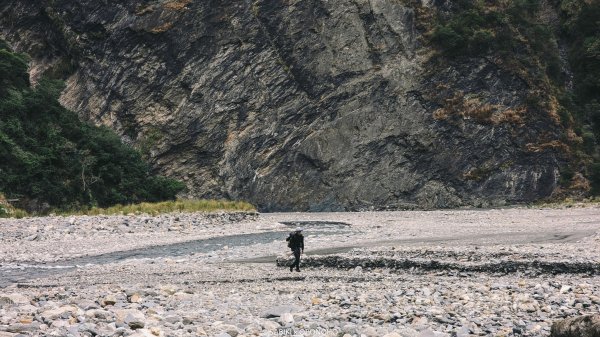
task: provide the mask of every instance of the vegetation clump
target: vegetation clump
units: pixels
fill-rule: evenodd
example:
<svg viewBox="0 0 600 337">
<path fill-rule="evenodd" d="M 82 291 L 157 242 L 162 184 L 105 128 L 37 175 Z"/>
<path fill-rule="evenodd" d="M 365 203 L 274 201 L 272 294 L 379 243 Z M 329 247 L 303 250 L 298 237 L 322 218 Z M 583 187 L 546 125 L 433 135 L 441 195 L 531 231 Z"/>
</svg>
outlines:
<svg viewBox="0 0 600 337">
<path fill-rule="evenodd" d="M 561 67 L 558 45 L 554 27 L 540 18 L 542 7 L 542 0 L 512 0 L 496 2 L 459 0 L 453 2 L 451 10 L 446 12 L 442 11 L 437 16 L 437 23 L 430 34 L 430 39 L 441 51 L 443 56 L 453 59 L 469 57 L 488 57 L 497 64 L 511 71 L 526 81 L 531 89 L 547 90 L 548 82 L 561 83 L 565 80 Z M 532 99 L 529 103 L 532 108 L 548 108 L 542 104 L 550 102 L 547 95 L 540 100 Z M 538 98 L 540 92 L 538 92 L 531 96 Z"/>
<path fill-rule="evenodd" d="M 557 3 L 560 9 L 562 34 L 565 40 L 569 42 L 569 59 L 573 76 L 573 88 L 562 93 L 560 101 L 562 106 L 561 115 L 564 124 L 573 128 L 582 141 L 578 149 L 587 170 L 587 175 L 590 180 L 591 191 L 592 195 L 600 195 L 600 19 L 600 1 L 562 0 Z"/>
<path fill-rule="evenodd" d="M 0 218 L 22 218 L 28 216 L 27 212 L 26 212 L 11 205 L 4 195 L 0 193 Z"/>
<path fill-rule="evenodd" d="M 189 0 L 171 0 L 169 1 L 168 1 L 163 4 L 164 8 L 171 10 L 178 11 L 184 10 L 188 8 L 186 7 L 193 1 Z"/>
<path fill-rule="evenodd" d="M 83 210 L 72 212 L 62 212 L 61 215 L 103 215 L 144 214 L 155 215 L 167 213 L 177 213 L 208 212 L 227 211 L 250 212 L 256 212 L 255 207 L 247 202 L 238 201 L 216 200 L 184 200 L 168 201 L 153 203 L 143 203 L 124 205 L 116 205 L 106 208 L 101 208 L 95 207 Z"/>
<path fill-rule="evenodd" d="M 36 212 L 54 209 L 71 210 L 93 207 L 107 207 L 112 205 L 173 200 L 185 186 L 179 181 L 151 174 L 149 166 L 143 161 L 140 153 L 122 143 L 117 135 L 106 127 L 99 127 L 80 121 L 77 115 L 61 106 L 57 99 L 63 88 L 63 82 L 43 78 L 35 88 L 30 88 L 27 56 L 11 51 L 4 42 L 0 41 L 0 189 L 8 199 L 20 199 L 21 204 L 37 204 Z"/>
<path fill-rule="evenodd" d="M 569 156 L 569 163 L 562 171 L 574 173 L 582 172 L 591 184 L 576 184 L 568 178 L 560 180 L 566 189 L 576 185 L 589 188 L 591 195 L 600 195 L 600 19 L 600 1 L 574 0 L 555 0 L 551 1 L 529 0 L 481 1 L 457 0 L 444 10 L 438 12 L 428 34 L 429 40 L 439 51 L 440 59 L 457 61 L 471 57 L 485 57 L 498 66 L 508 70 L 527 83 L 529 90 L 526 94 L 525 106 L 515 115 L 504 121 L 513 122 L 525 127 L 528 116 L 545 113 L 551 122 L 562 126 L 564 133 L 560 138 L 551 142 L 561 145 L 555 146 Z M 463 107 L 466 103 L 461 100 L 461 114 L 486 122 L 494 115 L 494 109 L 470 110 Z M 434 117 L 441 119 L 455 113 L 450 104 L 455 101 L 446 99 Z M 568 57 L 561 58 L 561 51 L 568 51 Z"/>
</svg>

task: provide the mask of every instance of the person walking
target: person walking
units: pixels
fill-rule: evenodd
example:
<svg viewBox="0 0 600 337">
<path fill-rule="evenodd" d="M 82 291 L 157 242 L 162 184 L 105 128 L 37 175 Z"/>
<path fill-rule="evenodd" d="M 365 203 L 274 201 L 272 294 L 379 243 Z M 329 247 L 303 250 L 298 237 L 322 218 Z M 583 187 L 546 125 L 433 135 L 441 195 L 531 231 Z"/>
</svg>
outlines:
<svg viewBox="0 0 600 337">
<path fill-rule="evenodd" d="M 288 246 L 292 251 L 295 259 L 293 263 L 290 267 L 290 272 L 292 272 L 295 266 L 297 272 L 300 272 L 299 266 L 300 262 L 300 257 L 304 250 L 304 237 L 302 233 L 302 228 L 296 228 L 295 232 L 290 233 L 286 241 L 288 241 Z"/>
</svg>

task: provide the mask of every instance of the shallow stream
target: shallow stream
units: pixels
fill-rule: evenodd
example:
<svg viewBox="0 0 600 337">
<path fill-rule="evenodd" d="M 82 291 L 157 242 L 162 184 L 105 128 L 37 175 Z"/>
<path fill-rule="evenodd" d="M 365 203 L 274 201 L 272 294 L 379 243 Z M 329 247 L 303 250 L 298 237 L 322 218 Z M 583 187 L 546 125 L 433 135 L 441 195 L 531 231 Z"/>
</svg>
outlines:
<svg viewBox="0 0 600 337">
<path fill-rule="evenodd" d="M 26 281 L 30 279 L 54 275 L 90 265 L 108 264 L 131 259 L 152 259 L 168 257 L 177 257 L 190 255 L 198 253 L 208 253 L 218 251 L 226 247 L 240 247 L 271 243 L 285 240 L 290 231 L 271 231 L 255 233 L 221 236 L 172 244 L 147 247 L 143 248 L 124 251 L 118 251 L 99 255 L 85 256 L 44 264 L 28 263 L 6 266 L 0 266 L 0 288 L 12 284 Z M 337 234 L 350 231 L 350 225 L 342 222 L 314 221 L 291 221 L 281 223 L 289 227 L 291 232 L 295 227 L 302 227 L 308 235 L 317 235 L 321 236 Z"/>
</svg>

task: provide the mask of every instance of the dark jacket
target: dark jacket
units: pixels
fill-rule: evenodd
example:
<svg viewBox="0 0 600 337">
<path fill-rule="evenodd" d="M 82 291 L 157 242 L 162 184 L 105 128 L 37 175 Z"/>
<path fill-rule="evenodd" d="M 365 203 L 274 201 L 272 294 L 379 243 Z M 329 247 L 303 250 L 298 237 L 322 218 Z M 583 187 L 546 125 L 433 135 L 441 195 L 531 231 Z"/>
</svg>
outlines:
<svg viewBox="0 0 600 337">
<path fill-rule="evenodd" d="M 288 246 L 293 250 L 297 249 L 301 249 L 304 250 L 304 236 L 300 233 L 299 233 L 293 232 L 295 233 L 290 233 L 290 234 L 286 240 L 287 241 L 289 241 Z"/>
</svg>

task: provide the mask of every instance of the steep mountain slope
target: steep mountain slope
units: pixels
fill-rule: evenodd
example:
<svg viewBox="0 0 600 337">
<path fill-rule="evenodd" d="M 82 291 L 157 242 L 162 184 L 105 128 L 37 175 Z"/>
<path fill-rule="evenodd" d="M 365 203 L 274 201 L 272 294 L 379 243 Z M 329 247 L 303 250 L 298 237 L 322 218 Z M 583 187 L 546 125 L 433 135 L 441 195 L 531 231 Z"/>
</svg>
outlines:
<svg viewBox="0 0 600 337">
<path fill-rule="evenodd" d="M 376 208 L 482 206 L 536 200 L 550 196 L 560 184 L 561 170 L 571 158 L 567 130 L 551 107 L 530 109 L 532 95 L 551 101 L 536 83 L 485 54 L 443 59 L 428 41 L 436 14 L 452 10 L 452 2 L 380 0 L 230 1 L 169 0 L 165 1 L 39 1 L 17 0 L 0 7 L 1 34 L 15 49 L 32 54 L 33 81 L 41 73 L 63 76 L 68 80 L 60 102 L 86 119 L 112 128 L 143 151 L 158 172 L 186 182 L 190 196 L 244 199 L 254 203 L 262 210 L 351 210 Z"/>
</svg>

